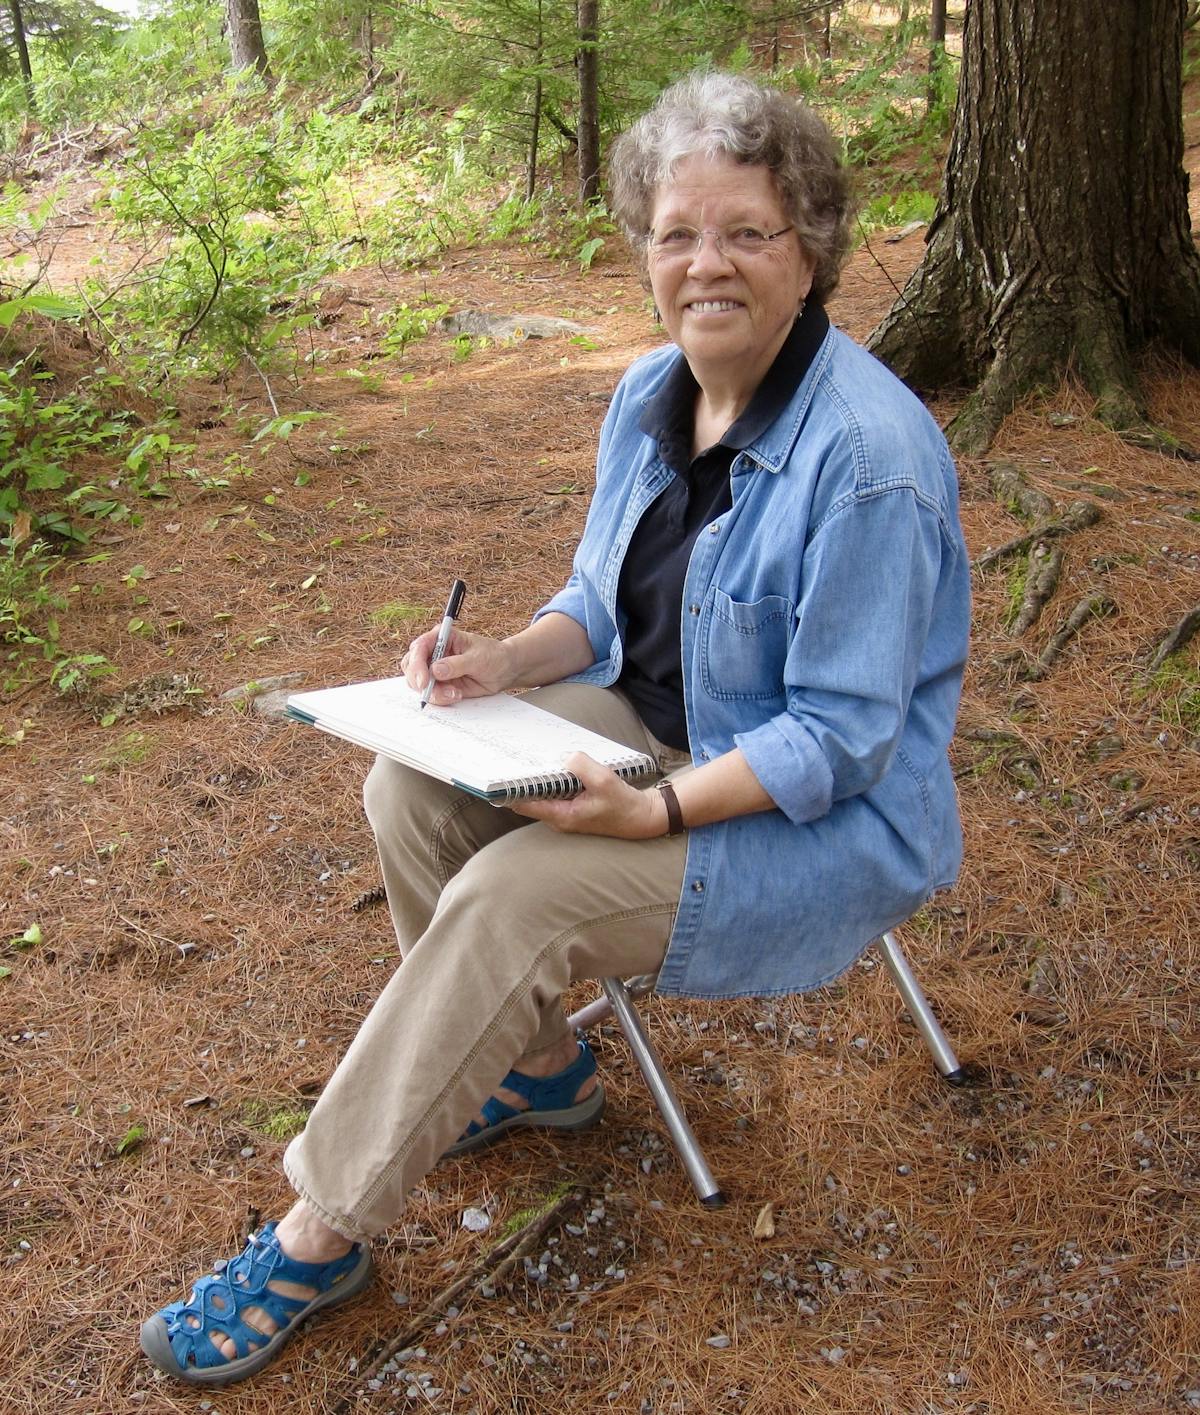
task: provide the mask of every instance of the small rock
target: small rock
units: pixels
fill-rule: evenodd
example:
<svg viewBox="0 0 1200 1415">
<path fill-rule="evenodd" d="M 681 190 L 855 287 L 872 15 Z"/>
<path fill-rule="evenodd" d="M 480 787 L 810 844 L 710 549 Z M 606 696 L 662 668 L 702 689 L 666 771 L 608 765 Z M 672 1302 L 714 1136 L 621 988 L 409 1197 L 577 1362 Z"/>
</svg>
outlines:
<svg viewBox="0 0 1200 1415">
<path fill-rule="evenodd" d="M 501 339 L 547 338 L 563 334 L 573 335 L 590 332 L 589 328 L 572 321 L 560 318 L 536 315 L 494 315 L 478 309 L 464 309 L 445 316 L 438 321 L 437 328 L 443 332 L 455 335 L 463 334 Z"/>
<path fill-rule="evenodd" d="M 259 694 L 251 699 L 251 710 L 256 716 L 271 720 L 286 720 L 287 701 L 291 692 L 290 688 L 277 691 Z"/>
<path fill-rule="evenodd" d="M 706 1339 L 706 1344 L 715 1349 L 725 1349 L 731 1346 L 731 1339 L 727 1334 L 720 1333 Z"/>
<path fill-rule="evenodd" d="M 774 1237 L 776 1230 L 773 1202 L 766 1202 L 757 1214 L 753 1229 L 753 1236 L 757 1239 L 768 1239 Z"/>
<path fill-rule="evenodd" d="M 845 1349 L 839 1346 L 829 1348 L 820 1348 L 822 1354 L 829 1363 L 834 1364 L 838 1364 L 842 1362 L 846 1354 Z"/>
<path fill-rule="evenodd" d="M 265 694 L 273 693 L 292 688 L 303 682 L 305 674 L 297 672 L 258 679 L 254 679 L 228 690 L 221 695 L 221 701 L 234 702 L 253 699 Z"/>
<path fill-rule="evenodd" d="M 473 1232 L 485 1232 L 491 1227 L 491 1217 L 484 1211 L 475 1207 L 468 1207 L 461 1215 L 461 1226 Z"/>
<path fill-rule="evenodd" d="M 1122 736 L 1116 733 L 1108 733 L 1098 738 L 1090 747 L 1088 754 L 1093 761 L 1101 762 L 1120 754 L 1125 749 L 1125 743 Z"/>
</svg>

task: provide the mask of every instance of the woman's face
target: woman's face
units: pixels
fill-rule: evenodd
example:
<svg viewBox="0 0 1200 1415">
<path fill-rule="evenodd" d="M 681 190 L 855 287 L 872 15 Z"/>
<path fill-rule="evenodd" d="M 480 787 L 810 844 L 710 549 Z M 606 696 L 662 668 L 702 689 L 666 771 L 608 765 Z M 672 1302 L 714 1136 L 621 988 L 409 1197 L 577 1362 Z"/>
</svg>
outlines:
<svg viewBox="0 0 1200 1415">
<path fill-rule="evenodd" d="M 652 226 L 648 259 L 651 288 L 664 326 L 684 354 L 703 387 L 706 375 L 757 385 L 775 358 L 810 288 L 816 262 L 801 249 L 768 168 L 741 164 L 726 156 L 692 155 L 680 161 L 671 180 L 657 189 L 652 209 Z M 751 252 L 741 232 L 778 235 Z M 688 232 L 702 232 L 698 246 Z"/>
</svg>

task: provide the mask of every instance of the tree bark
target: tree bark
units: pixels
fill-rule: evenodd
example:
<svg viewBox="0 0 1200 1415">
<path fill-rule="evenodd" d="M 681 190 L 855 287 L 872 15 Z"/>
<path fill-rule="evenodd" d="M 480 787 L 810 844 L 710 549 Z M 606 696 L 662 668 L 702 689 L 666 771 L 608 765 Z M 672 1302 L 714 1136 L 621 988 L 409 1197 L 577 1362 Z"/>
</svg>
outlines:
<svg viewBox="0 0 1200 1415">
<path fill-rule="evenodd" d="M 270 71 L 264 44 L 258 0 L 226 0 L 226 11 L 231 53 L 231 65 L 234 72 L 252 69 L 265 80 L 270 80 Z"/>
<path fill-rule="evenodd" d="M 579 119 L 577 127 L 580 205 L 585 207 L 600 195 L 600 134 L 598 60 L 598 20 L 599 0 L 578 0 L 577 13 L 579 44 L 577 59 L 578 69 Z"/>
<path fill-rule="evenodd" d="M 19 65 L 25 87 L 28 106 L 31 114 L 36 114 L 37 108 L 35 91 L 26 34 L 20 0 L 9 0 L 9 7 L 13 22 L 15 43 L 17 48 Z"/>
<path fill-rule="evenodd" d="M 969 453 L 984 450 L 1015 401 L 1035 386 L 1054 382 L 1074 366 L 1096 397 L 1099 417 L 1123 431 L 1147 428 L 1131 354 L 1151 338 L 1160 338 L 1200 364 L 1200 259 L 1190 231 L 1182 129 L 1182 31 L 1185 0 L 1141 0 L 1140 4 L 1095 5 L 1091 0 L 969 0 L 966 16 L 962 73 L 953 135 L 937 211 L 928 231 L 926 256 L 868 345 L 906 381 L 921 389 L 966 382 L 978 385 L 949 429 L 954 446 Z"/>
</svg>

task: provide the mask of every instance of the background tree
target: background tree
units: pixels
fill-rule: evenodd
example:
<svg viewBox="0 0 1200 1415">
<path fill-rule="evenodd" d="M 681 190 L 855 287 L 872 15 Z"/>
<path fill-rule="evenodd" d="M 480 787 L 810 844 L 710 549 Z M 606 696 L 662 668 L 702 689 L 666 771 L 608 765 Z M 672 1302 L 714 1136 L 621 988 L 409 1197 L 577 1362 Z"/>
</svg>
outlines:
<svg viewBox="0 0 1200 1415">
<path fill-rule="evenodd" d="M 14 41 L 17 52 L 20 70 L 25 86 L 30 112 L 36 112 L 36 99 L 24 20 L 21 7 L 20 0 L 8 0 L 12 24 Z"/>
<path fill-rule="evenodd" d="M 600 194 L 600 114 L 599 99 L 598 0 L 578 0 L 577 9 L 579 44 L 577 60 L 579 95 L 578 152 L 580 204 L 585 206 Z"/>
<path fill-rule="evenodd" d="M 945 61 L 946 24 L 947 20 L 947 0 L 932 0 L 930 24 L 930 43 L 929 64 L 930 80 L 927 96 L 927 105 L 931 110 L 937 102 L 939 86 L 938 79 L 939 70 Z"/>
<path fill-rule="evenodd" d="M 950 428 L 954 445 L 967 452 L 983 450 L 1014 402 L 1035 385 L 1053 383 L 1073 365 L 1097 399 L 1098 416 L 1119 429 L 1146 434 L 1145 413 L 1132 360 L 1133 352 L 1155 336 L 1200 364 L 1200 259 L 1190 232 L 1181 117 L 1183 0 L 1157 0 L 1098 6 L 1090 0 L 972 0 L 967 8 L 961 80 L 951 147 L 924 260 L 870 341 L 873 350 L 913 387 L 930 388 L 967 380 L 978 385 Z"/>
<path fill-rule="evenodd" d="M 438 0 L 404 10 L 387 53 L 388 68 L 404 74 L 409 101 L 433 108 L 461 104 L 474 128 L 473 160 L 478 161 L 494 147 L 498 166 L 518 152 L 524 161 L 526 194 L 536 192 L 538 165 L 552 155 L 578 159 L 580 187 L 586 201 L 598 187 L 601 139 L 648 106 L 666 82 L 704 60 L 724 57 L 746 32 L 746 10 L 739 0 L 673 0 L 670 5 L 646 7 L 643 0 L 574 0 Z"/>
<path fill-rule="evenodd" d="M 229 36 L 232 68 L 236 73 L 252 68 L 263 78 L 269 80 L 270 76 L 269 65 L 264 43 L 258 0 L 226 0 L 226 16 Z"/>
</svg>

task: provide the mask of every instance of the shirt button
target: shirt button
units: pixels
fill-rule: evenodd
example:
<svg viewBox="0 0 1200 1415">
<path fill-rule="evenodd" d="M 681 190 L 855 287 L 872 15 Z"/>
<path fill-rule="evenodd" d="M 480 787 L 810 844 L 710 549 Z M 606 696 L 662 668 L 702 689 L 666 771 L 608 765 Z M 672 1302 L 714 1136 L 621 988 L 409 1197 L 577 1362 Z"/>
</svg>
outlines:
<svg viewBox="0 0 1200 1415">
<path fill-rule="evenodd" d="M 698 616 L 700 613 L 700 605 L 695 603 L 689 604 L 689 613 L 694 616 Z"/>
<path fill-rule="evenodd" d="M 709 760 L 709 755 L 707 751 L 702 750 L 699 754 L 703 760 Z"/>
<path fill-rule="evenodd" d="M 715 522 L 708 527 L 710 535 L 716 535 L 720 532 L 720 527 L 719 523 Z"/>
<path fill-rule="evenodd" d="M 698 893 L 702 893 L 705 887 L 703 880 L 694 880 L 691 887 L 693 892 Z"/>
</svg>

